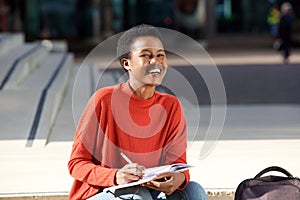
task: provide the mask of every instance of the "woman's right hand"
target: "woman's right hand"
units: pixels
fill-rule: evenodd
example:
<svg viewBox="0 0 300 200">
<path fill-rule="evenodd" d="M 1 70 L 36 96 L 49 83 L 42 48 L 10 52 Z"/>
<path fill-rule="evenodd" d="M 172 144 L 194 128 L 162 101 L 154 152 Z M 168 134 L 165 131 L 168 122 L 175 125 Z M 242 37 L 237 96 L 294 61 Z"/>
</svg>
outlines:
<svg viewBox="0 0 300 200">
<path fill-rule="evenodd" d="M 123 184 L 129 183 L 135 181 L 136 181 L 142 178 L 144 173 L 145 167 L 140 165 L 136 163 L 132 163 L 125 165 L 125 166 L 117 171 L 116 176 L 116 182 L 118 185 Z"/>
</svg>

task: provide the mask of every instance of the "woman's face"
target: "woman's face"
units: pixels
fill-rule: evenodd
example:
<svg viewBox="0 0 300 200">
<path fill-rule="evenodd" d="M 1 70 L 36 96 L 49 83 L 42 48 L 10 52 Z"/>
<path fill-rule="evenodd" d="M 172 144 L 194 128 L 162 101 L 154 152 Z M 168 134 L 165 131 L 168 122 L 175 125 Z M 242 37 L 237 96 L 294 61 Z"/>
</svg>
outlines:
<svg viewBox="0 0 300 200">
<path fill-rule="evenodd" d="M 165 51 L 161 42 L 158 38 L 151 36 L 146 36 L 144 37 L 138 37 L 131 46 L 130 59 L 124 59 L 122 62 L 124 68 L 128 70 L 129 75 L 129 79 L 140 86 L 145 85 L 155 86 L 160 85 L 166 73 L 167 67 L 167 60 Z"/>
</svg>

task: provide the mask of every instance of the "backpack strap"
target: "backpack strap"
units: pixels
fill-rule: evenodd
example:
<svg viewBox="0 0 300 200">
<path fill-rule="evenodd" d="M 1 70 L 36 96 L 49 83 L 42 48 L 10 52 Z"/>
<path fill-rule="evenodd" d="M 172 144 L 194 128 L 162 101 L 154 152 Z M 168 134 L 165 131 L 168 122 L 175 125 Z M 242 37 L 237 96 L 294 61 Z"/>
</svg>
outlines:
<svg viewBox="0 0 300 200">
<path fill-rule="evenodd" d="M 293 178 L 293 175 L 291 173 L 284 169 L 280 167 L 276 166 L 273 166 L 266 168 L 257 174 L 254 178 L 255 179 L 259 178 L 264 174 L 269 172 L 274 171 L 280 172 L 284 174 L 288 177 Z"/>
</svg>

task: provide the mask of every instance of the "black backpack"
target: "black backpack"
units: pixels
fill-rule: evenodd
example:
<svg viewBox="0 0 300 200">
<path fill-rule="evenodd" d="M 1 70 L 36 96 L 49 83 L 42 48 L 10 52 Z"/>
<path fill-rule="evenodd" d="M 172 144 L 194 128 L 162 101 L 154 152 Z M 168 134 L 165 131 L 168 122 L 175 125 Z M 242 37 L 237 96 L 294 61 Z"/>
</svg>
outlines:
<svg viewBox="0 0 300 200">
<path fill-rule="evenodd" d="M 286 170 L 280 167 L 274 166 L 266 168 L 259 173 L 253 178 L 247 179 L 241 182 L 238 186 L 236 190 L 235 196 L 235 200 L 294 200 L 300 200 L 300 179 L 294 177 Z M 272 175 L 266 176 L 261 176 L 265 174 L 273 171 L 281 172 L 287 176 L 276 176 Z"/>
</svg>

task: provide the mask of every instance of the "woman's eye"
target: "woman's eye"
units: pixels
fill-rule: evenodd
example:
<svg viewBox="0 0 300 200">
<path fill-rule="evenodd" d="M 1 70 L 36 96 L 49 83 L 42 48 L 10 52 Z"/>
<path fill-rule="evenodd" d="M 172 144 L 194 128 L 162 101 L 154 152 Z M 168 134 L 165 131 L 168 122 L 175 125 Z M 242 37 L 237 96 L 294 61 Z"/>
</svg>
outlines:
<svg viewBox="0 0 300 200">
<path fill-rule="evenodd" d="M 152 56 L 148 54 L 144 54 L 140 56 L 148 59 L 150 59 Z"/>
</svg>

